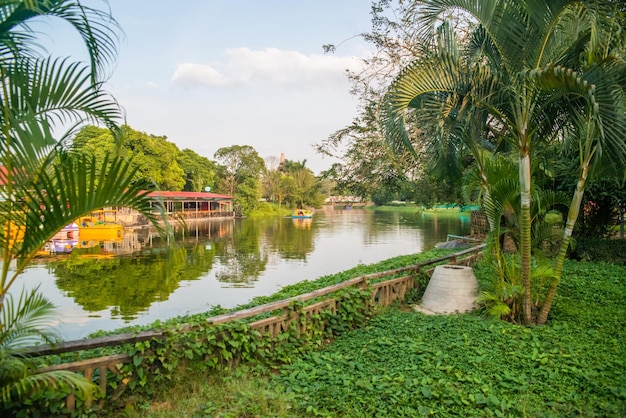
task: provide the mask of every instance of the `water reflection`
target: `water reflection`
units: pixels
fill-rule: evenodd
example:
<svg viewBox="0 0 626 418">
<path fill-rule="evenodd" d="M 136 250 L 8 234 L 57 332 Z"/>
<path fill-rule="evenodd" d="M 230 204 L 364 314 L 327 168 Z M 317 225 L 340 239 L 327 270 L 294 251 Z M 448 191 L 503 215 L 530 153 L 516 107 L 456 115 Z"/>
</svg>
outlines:
<svg viewBox="0 0 626 418">
<path fill-rule="evenodd" d="M 470 226 L 457 217 L 425 216 L 419 213 L 375 213 L 357 209 L 349 211 L 333 211 L 316 214 L 313 219 L 270 218 L 234 220 L 211 220 L 175 228 L 175 243 L 169 242 L 146 228 L 126 232 L 121 240 L 114 242 L 93 242 L 77 247 L 69 254 L 39 259 L 24 276 L 22 281 L 30 287 L 42 282 L 42 289 L 61 310 L 65 323 L 60 325 L 68 339 L 78 338 L 99 329 L 115 329 L 127 324 L 143 324 L 183 314 L 205 311 L 212 305 L 231 307 L 247 302 L 253 297 L 273 293 L 282 286 L 348 269 L 360 263 L 371 263 L 395 256 L 419 252 L 445 240 L 447 234 L 466 234 Z"/>
<path fill-rule="evenodd" d="M 259 251 L 259 246 L 260 238 L 258 233 L 258 229 L 255 223 L 239 219 L 235 221 L 234 232 L 230 240 L 225 240 L 220 243 L 220 249 L 218 259 L 219 265 L 215 273 L 216 279 L 220 282 L 228 284 L 234 287 L 253 287 L 253 284 L 263 272 L 267 263 L 267 255 Z"/>
</svg>

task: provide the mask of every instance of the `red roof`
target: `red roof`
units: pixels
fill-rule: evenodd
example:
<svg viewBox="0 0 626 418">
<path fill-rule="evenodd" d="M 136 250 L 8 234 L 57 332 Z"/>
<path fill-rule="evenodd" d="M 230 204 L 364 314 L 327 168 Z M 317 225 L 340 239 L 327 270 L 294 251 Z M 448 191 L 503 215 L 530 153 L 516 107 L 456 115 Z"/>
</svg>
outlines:
<svg viewBox="0 0 626 418">
<path fill-rule="evenodd" d="M 231 200 L 234 198 L 231 196 L 207 192 L 189 192 L 183 191 L 179 192 L 171 191 L 155 191 L 148 193 L 148 197 L 157 197 L 175 199 L 190 199 L 211 200 L 209 199 L 218 200 Z"/>
</svg>

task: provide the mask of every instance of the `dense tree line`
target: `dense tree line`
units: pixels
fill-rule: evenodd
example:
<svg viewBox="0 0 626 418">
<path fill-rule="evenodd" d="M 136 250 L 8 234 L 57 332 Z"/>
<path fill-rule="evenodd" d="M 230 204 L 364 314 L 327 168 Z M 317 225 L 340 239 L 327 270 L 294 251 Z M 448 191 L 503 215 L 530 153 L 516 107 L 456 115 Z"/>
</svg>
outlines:
<svg viewBox="0 0 626 418">
<path fill-rule="evenodd" d="M 115 139 L 110 130 L 93 126 L 87 126 L 77 133 L 72 142 L 69 153 L 92 156 L 101 165 L 109 155 L 117 155 L 129 161 L 136 170 L 134 175 L 136 180 L 152 181 L 158 189 L 173 191 L 204 191 L 208 187 L 211 192 L 233 196 L 244 213 L 248 213 L 257 209 L 262 200 L 290 208 L 297 207 L 320 207 L 323 202 L 322 183 L 306 165 L 306 160 L 299 162 L 285 160 L 281 166 L 272 163 L 278 158 L 268 158 L 266 162 L 253 147 L 246 145 L 235 145 L 218 149 L 214 155 L 214 161 L 189 149 L 181 150 L 164 136 L 156 136 L 135 130 L 126 125 L 121 127 L 119 138 Z"/>
</svg>

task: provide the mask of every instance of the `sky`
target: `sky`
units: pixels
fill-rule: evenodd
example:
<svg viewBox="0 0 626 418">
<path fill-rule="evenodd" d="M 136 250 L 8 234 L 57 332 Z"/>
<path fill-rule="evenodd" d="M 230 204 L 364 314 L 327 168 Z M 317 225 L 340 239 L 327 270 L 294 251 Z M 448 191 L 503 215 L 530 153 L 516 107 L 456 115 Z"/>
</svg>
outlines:
<svg viewBox="0 0 626 418">
<path fill-rule="evenodd" d="M 135 130 L 166 138 L 182 149 L 188 148 L 212 160 L 217 149 L 234 145 L 251 145 L 262 158 L 285 156 L 288 160 L 303 161 L 316 175 L 336 161 L 316 153 L 312 145 L 321 142 L 334 132 L 349 125 L 356 114 L 357 101 L 349 92 L 350 85 L 345 74 L 346 69 L 359 69 L 361 58 L 368 56 L 371 48 L 357 35 L 371 30 L 370 2 L 365 0 L 200 0 L 109 0 L 112 15 L 120 24 L 125 34 L 119 48 L 118 60 L 106 89 L 119 101 L 125 112 L 127 124 Z M 84 50 L 77 37 L 60 23 L 52 22 L 47 29 L 51 34 L 51 53 L 79 57 Z M 334 54 L 324 54 L 322 45 L 341 44 Z M 104 7 L 102 1 L 88 0 L 88 4 Z"/>
</svg>

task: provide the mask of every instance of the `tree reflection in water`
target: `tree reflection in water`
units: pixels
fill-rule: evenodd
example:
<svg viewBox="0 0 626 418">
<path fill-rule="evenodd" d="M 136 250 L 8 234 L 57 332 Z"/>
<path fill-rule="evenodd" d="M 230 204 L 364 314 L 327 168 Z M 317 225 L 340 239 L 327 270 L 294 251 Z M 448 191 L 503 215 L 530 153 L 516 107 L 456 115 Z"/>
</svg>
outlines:
<svg viewBox="0 0 626 418">
<path fill-rule="evenodd" d="M 128 321 L 135 319 L 155 302 L 167 301 L 174 291 L 181 286 L 181 281 L 197 280 L 212 271 L 216 279 L 226 287 L 243 288 L 253 287 L 265 270 L 270 259 L 279 258 L 306 261 L 307 256 L 314 248 L 312 223 L 285 222 L 281 219 L 264 219 L 254 220 L 230 220 L 210 221 L 179 227 L 173 232 L 177 243 L 173 245 L 144 229 L 125 233 L 124 242 L 92 243 L 48 264 L 56 279 L 57 287 L 87 312 L 97 312 L 109 309 L 112 317 Z"/>
<path fill-rule="evenodd" d="M 57 278 L 56 285 L 87 312 L 97 312 L 111 307 L 112 317 L 127 320 L 135 319 L 139 313 L 147 310 L 153 302 L 167 300 L 170 294 L 178 288 L 181 280 L 195 280 L 211 269 L 213 264 L 214 252 L 202 246 L 196 245 L 189 248 L 178 246 L 162 252 L 141 254 L 140 256 L 128 256 L 96 258 L 73 254 L 54 263 L 53 272 Z"/>
<path fill-rule="evenodd" d="M 57 287 L 86 311 L 97 312 L 110 308 L 112 317 L 127 321 L 137 318 L 139 314 L 147 310 L 155 301 L 166 301 L 179 286 L 181 281 L 197 280 L 213 268 L 215 253 L 215 246 L 210 244 L 228 238 L 232 235 L 232 222 L 215 221 L 175 229 L 176 244 L 169 243 L 147 229 L 142 229 L 125 233 L 124 243 L 104 242 L 84 248 L 78 248 L 69 255 L 49 263 L 49 267 L 55 276 Z"/>
</svg>

